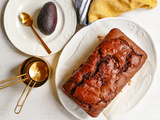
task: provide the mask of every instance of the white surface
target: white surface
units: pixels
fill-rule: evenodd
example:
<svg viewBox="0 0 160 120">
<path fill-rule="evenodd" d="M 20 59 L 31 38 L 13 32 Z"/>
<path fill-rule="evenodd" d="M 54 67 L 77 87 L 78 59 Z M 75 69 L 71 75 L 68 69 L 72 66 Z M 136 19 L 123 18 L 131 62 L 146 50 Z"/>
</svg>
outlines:
<svg viewBox="0 0 160 120">
<path fill-rule="evenodd" d="M 19 17 L 20 13 L 25 12 L 32 16 L 33 18 L 33 26 L 41 37 L 45 42 L 51 50 L 53 54 L 57 52 L 63 48 L 64 46 L 69 40 L 75 31 L 76 25 L 76 14 L 74 10 L 74 7 L 71 1 L 55 0 L 51 0 L 51 1 L 55 3 L 57 10 L 57 24 L 55 30 L 52 34 L 47 36 L 41 33 L 38 28 L 37 25 L 37 17 L 39 13 L 39 12 L 44 4 L 50 0 L 40 0 L 38 2 L 35 0 L 10 0 L 7 5 L 4 14 L 4 26 L 8 37 L 14 46 L 18 49 L 27 54 L 37 56 L 47 56 L 48 54 L 44 48 L 43 47 L 38 38 L 35 34 L 30 27 L 27 27 L 20 22 Z"/>
<path fill-rule="evenodd" d="M 14 113 L 14 109 L 18 99 L 20 96 L 25 86 L 23 83 L 18 84 L 0 91 L 0 120 L 76 120 L 76 118 L 71 114 L 63 107 L 59 101 L 55 87 L 55 80 L 54 78 L 55 68 L 57 64 L 59 53 L 55 54 L 47 57 L 45 57 L 50 63 L 53 69 L 53 74 L 50 80 L 48 81 L 41 87 L 33 89 L 31 93 L 27 99 L 25 104 L 19 116 Z M 0 79 L 2 80 L 7 78 L 12 77 L 18 74 L 18 67 L 26 58 L 31 57 L 16 49 L 13 45 L 8 39 L 4 29 L 3 20 L 4 10 L 8 0 L 0 0 L 0 57 Z M 160 84 L 159 80 L 160 76 L 160 67 L 158 63 L 156 75 L 151 88 L 146 95 L 138 105 L 133 109 L 125 114 L 120 116 L 118 120 L 160 120 L 160 116 L 159 112 L 160 108 Z M 154 10 L 138 9 L 121 15 L 121 17 L 129 18 L 144 27 L 151 35 L 155 44 L 157 50 L 158 60 L 159 60 L 160 43 L 160 39 L 159 35 L 160 31 L 160 15 L 159 13 L 160 9 L 160 5 L 158 0 L 158 5 Z M 78 27 L 77 29 L 79 29 L 79 25 Z"/>
<path fill-rule="evenodd" d="M 148 57 L 146 62 L 143 66 L 141 70 L 134 76 L 131 83 L 125 87 L 122 91 L 107 108 L 103 112 L 108 119 L 109 120 L 119 118 L 120 115 L 124 114 L 138 104 L 147 92 L 150 87 L 152 82 L 153 82 L 156 69 L 156 65 L 157 59 L 155 48 L 152 39 L 147 31 L 136 23 L 133 22 L 133 21 L 121 18 L 107 18 L 95 22 L 89 26 L 82 29 L 73 36 L 73 37 L 63 50 L 60 56 L 56 71 L 55 79 L 56 81 L 56 86 L 59 98 L 65 108 L 71 113 L 75 116 L 80 119 L 87 120 L 92 119 L 89 115 L 84 112 L 79 106 L 66 96 L 62 90 L 62 86 L 67 79 L 69 78 L 73 71 L 77 69 L 82 62 L 87 58 L 96 46 L 100 43 L 99 39 L 97 39 L 97 35 L 98 36 L 106 37 L 104 36 L 112 29 L 116 27 L 120 29 L 121 30 L 139 46 L 147 53 Z M 101 118 L 103 114 L 102 114 L 96 119 L 103 119 Z"/>
</svg>

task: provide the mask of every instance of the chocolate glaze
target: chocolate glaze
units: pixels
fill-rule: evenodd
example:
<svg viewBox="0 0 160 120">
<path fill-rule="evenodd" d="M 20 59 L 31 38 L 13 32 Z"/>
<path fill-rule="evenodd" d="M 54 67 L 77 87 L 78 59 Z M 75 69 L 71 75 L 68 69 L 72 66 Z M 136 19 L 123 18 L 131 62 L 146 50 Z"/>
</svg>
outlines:
<svg viewBox="0 0 160 120">
<path fill-rule="evenodd" d="M 63 86 L 63 91 L 80 106 L 91 116 L 93 117 L 97 117 L 102 111 L 116 96 L 129 81 L 137 71 L 141 68 L 145 61 L 147 57 L 146 53 L 140 48 L 123 33 L 118 29 L 114 27 L 104 39 L 95 49 L 92 53 L 80 67 L 74 72 L 70 78 Z"/>
</svg>

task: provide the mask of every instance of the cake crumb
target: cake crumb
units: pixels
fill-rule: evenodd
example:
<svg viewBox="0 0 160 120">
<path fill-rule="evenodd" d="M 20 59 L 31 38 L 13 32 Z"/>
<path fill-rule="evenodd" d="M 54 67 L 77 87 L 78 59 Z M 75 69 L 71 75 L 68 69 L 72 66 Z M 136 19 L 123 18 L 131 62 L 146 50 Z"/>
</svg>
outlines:
<svg viewBox="0 0 160 120">
<path fill-rule="evenodd" d="M 101 36 L 96 37 L 100 40 L 98 41 L 102 41 L 103 39 L 103 37 Z"/>
<path fill-rule="evenodd" d="M 129 79 L 128 85 L 130 86 L 132 81 L 130 80 Z"/>
</svg>

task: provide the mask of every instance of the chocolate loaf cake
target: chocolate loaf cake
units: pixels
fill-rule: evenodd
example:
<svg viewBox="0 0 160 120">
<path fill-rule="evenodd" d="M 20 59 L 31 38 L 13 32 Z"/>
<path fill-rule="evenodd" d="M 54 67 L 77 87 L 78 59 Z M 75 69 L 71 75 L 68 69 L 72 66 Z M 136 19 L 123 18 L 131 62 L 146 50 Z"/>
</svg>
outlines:
<svg viewBox="0 0 160 120">
<path fill-rule="evenodd" d="M 146 53 L 131 40 L 123 33 L 118 29 L 114 27 L 103 40 L 95 49 L 80 67 L 73 73 L 69 79 L 63 86 L 63 91 L 92 117 L 97 117 L 103 110 L 116 96 L 142 66 L 147 58 L 147 57 Z"/>
</svg>

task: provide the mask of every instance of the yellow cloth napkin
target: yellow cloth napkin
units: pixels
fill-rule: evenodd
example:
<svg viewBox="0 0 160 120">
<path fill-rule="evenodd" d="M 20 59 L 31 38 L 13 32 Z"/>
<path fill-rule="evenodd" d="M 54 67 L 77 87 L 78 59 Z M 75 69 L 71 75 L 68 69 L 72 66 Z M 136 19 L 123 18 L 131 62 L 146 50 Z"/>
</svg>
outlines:
<svg viewBox="0 0 160 120">
<path fill-rule="evenodd" d="M 126 12 L 139 8 L 144 8 L 151 9 L 156 7 L 157 5 L 157 0 L 93 0 L 89 9 L 88 16 L 88 22 L 92 22 L 99 19 L 106 17 L 114 17 L 118 16 L 123 13 Z"/>
</svg>

